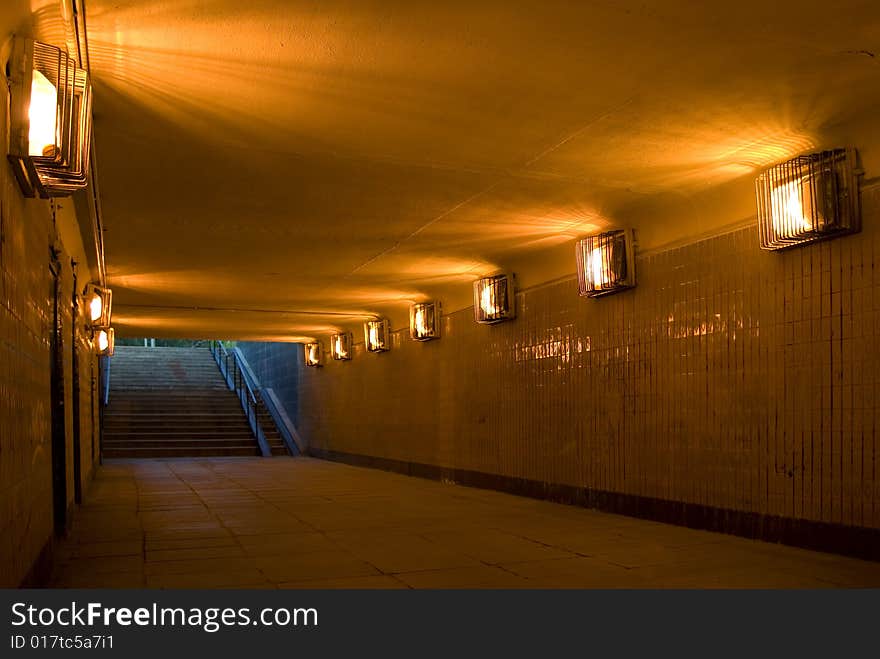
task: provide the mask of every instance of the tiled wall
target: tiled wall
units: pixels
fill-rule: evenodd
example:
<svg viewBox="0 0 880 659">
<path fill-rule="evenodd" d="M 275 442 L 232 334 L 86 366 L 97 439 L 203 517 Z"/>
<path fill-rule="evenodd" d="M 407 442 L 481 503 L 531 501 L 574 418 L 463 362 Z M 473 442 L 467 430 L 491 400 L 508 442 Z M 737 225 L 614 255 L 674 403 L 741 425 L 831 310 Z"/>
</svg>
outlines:
<svg viewBox="0 0 880 659">
<path fill-rule="evenodd" d="M 302 361 L 302 346 L 298 344 L 254 342 L 238 342 L 237 347 L 241 350 L 262 387 L 272 388 L 282 403 L 289 418 L 296 424 L 298 419 L 298 366 Z"/>
<path fill-rule="evenodd" d="M 356 345 L 352 362 L 330 362 L 322 369 L 300 368 L 299 431 L 317 451 L 372 456 L 730 510 L 872 528 L 880 527 L 880 448 L 877 443 L 880 370 L 880 186 L 864 189 L 864 231 L 860 234 L 782 253 L 760 252 L 754 227 L 668 251 L 642 255 L 637 260 L 638 288 L 599 300 L 580 299 L 574 278 L 520 293 L 518 319 L 492 327 L 475 325 L 470 308 L 443 318 L 443 339 L 423 344 L 410 341 L 405 331 L 395 332 L 391 352 L 375 355 Z"/>
<path fill-rule="evenodd" d="M 53 530 L 50 383 L 50 339 L 52 327 L 52 282 L 49 269 L 49 249 L 52 244 L 61 251 L 64 326 L 65 397 L 67 420 L 67 502 L 72 507 L 74 498 L 72 423 L 72 321 L 70 305 L 73 291 L 72 252 L 82 262 L 81 248 L 69 250 L 55 237 L 52 208 L 47 201 L 23 199 L 11 170 L 4 161 L 0 166 L 0 587 L 18 586 L 26 576 L 34 576 L 46 548 L 50 547 Z M 91 474 L 93 462 L 84 445 L 93 435 L 91 399 L 84 375 L 81 381 L 81 479 L 85 482 Z M 81 349 L 83 372 L 91 373 L 95 360 L 91 351 Z M 6 144 L 6 107 L 4 103 L 0 108 L 0 144 Z"/>
<path fill-rule="evenodd" d="M 2 184 L 0 242 L 0 584 L 7 587 L 17 585 L 37 558 L 52 533 L 51 449 L 49 382 L 50 288 L 48 264 L 49 222 L 45 205 L 23 204 L 8 167 L 4 164 L 0 177 Z"/>
</svg>

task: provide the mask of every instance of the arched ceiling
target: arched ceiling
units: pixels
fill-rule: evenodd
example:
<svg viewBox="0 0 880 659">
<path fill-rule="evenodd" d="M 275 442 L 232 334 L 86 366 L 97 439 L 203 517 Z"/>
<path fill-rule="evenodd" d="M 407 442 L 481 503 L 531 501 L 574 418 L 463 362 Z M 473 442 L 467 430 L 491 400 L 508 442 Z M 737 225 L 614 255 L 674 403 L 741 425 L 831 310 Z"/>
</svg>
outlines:
<svg viewBox="0 0 880 659">
<path fill-rule="evenodd" d="M 812 148 L 855 144 L 871 177 L 880 167 L 880 5 L 874 0 L 722 3 L 519 0 L 461 2 L 252 0 L 87 0 L 89 55 L 95 90 L 95 129 L 108 269 L 118 332 L 131 336 L 187 336 L 294 340 L 356 323 L 365 314 L 388 313 L 399 327 L 410 301 L 440 296 L 448 309 L 468 305 L 471 279 L 500 267 L 516 269 L 523 286 L 574 273 L 573 239 L 606 226 L 634 226 L 642 250 L 696 238 L 748 220 L 754 215 L 753 178 L 761 167 Z"/>
</svg>

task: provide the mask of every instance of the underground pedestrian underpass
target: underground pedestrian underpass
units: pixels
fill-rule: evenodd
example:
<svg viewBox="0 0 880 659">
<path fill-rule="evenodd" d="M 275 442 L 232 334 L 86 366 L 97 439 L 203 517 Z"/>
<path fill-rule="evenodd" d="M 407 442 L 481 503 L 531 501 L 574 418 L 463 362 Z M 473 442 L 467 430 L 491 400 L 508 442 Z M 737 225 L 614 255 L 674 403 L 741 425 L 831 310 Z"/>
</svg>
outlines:
<svg viewBox="0 0 880 659">
<path fill-rule="evenodd" d="M 0 69 L 7 91 L 0 128 L 7 154 L 0 176 L 0 586 L 74 588 L 880 588 L 880 367 L 880 9 L 875 2 L 745 2 L 709 5 L 510 0 L 504 3 L 336 2 L 197 0 L 8 0 L 0 8 Z"/>
</svg>

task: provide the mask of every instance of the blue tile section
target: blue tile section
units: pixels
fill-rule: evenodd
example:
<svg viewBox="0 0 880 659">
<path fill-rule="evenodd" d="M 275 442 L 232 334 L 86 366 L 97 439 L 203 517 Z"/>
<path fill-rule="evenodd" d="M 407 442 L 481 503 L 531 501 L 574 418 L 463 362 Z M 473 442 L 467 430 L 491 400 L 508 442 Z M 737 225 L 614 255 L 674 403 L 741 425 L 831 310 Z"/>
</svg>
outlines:
<svg viewBox="0 0 880 659">
<path fill-rule="evenodd" d="M 236 345 L 242 352 L 260 383 L 260 387 L 271 387 L 284 406 L 288 416 L 295 425 L 299 423 L 298 406 L 298 372 L 302 359 L 302 348 L 301 344 L 257 342 L 240 342 Z"/>
</svg>

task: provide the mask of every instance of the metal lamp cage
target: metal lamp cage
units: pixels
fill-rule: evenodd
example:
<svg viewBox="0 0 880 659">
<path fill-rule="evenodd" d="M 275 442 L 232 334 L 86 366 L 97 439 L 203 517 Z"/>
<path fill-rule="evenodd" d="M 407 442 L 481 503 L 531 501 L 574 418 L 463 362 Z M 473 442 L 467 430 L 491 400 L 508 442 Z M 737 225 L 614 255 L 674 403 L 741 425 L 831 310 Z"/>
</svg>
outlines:
<svg viewBox="0 0 880 659">
<path fill-rule="evenodd" d="M 305 364 L 310 367 L 319 367 L 323 366 L 323 345 L 319 342 L 312 342 L 304 345 Z"/>
<path fill-rule="evenodd" d="M 390 337 L 389 324 L 388 319 L 376 319 L 367 321 L 364 325 L 365 340 L 367 351 L 376 353 L 390 350 Z"/>
<path fill-rule="evenodd" d="M 410 335 L 413 340 L 420 341 L 427 341 L 440 338 L 440 326 L 441 306 L 439 301 L 433 301 L 431 302 L 418 303 L 410 306 Z"/>
<path fill-rule="evenodd" d="M 91 88 L 87 71 L 77 65 L 75 61 L 59 48 L 31 40 L 19 38 L 15 40 L 10 65 L 10 135 L 8 156 L 24 195 L 30 197 L 39 196 L 43 198 L 67 196 L 87 186 L 91 137 Z M 46 125 L 36 127 L 45 130 L 45 143 L 31 144 L 32 119 L 39 120 L 36 116 L 38 108 L 45 112 L 42 121 Z"/>
<path fill-rule="evenodd" d="M 106 328 L 110 326 L 112 309 L 112 290 L 95 284 L 88 284 L 84 291 L 84 295 L 86 306 L 86 311 L 89 325 L 94 328 Z M 100 305 L 100 314 L 94 314 L 97 305 L 96 300 L 98 300 Z"/>
<path fill-rule="evenodd" d="M 476 322 L 483 324 L 493 324 L 514 318 L 515 312 L 514 279 L 512 274 L 500 274 L 482 278 L 474 282 L 473 288 L 474 294 L 474 313 Z"/>
<path fill-rule="evenodd" d="M 102 356 L 113 356 L 115 349 L 115 330 L 112 328 L 103 328 L 96 330 L 94 337 L 95 346 L 98 354 Z M 103 334 L 105 338 L 105 346 L 102 347 L 101 340 Z"/>
<path fill-rule="evenodd" d="M 797 157 L 768 169 L 756 179 L 757 213 L 761 249 L 778 250 L 809 243 L 833 236 L 854 233 L 860 230 L 860 205 L 858 179 L 862 172 L 856 167 L 856 150 L 840 148 Z"/>
<path fill-rule="evenodd" d="M 623 229 L 603 233 L 581 239 L 576 243 L 576 254 L 580 296 L 597 297 L 621 291 L 635 286 L 635 270 L 633 236 L 631 229 Z"/>
<path fill-rule="evenodd" d="M 348 332 L 339 333 L 333 334 L 331 338 L 331 354 L 333 359 L 340 361 L 350 360 L 352 357 L 352 335 Z"/>
</svg>

